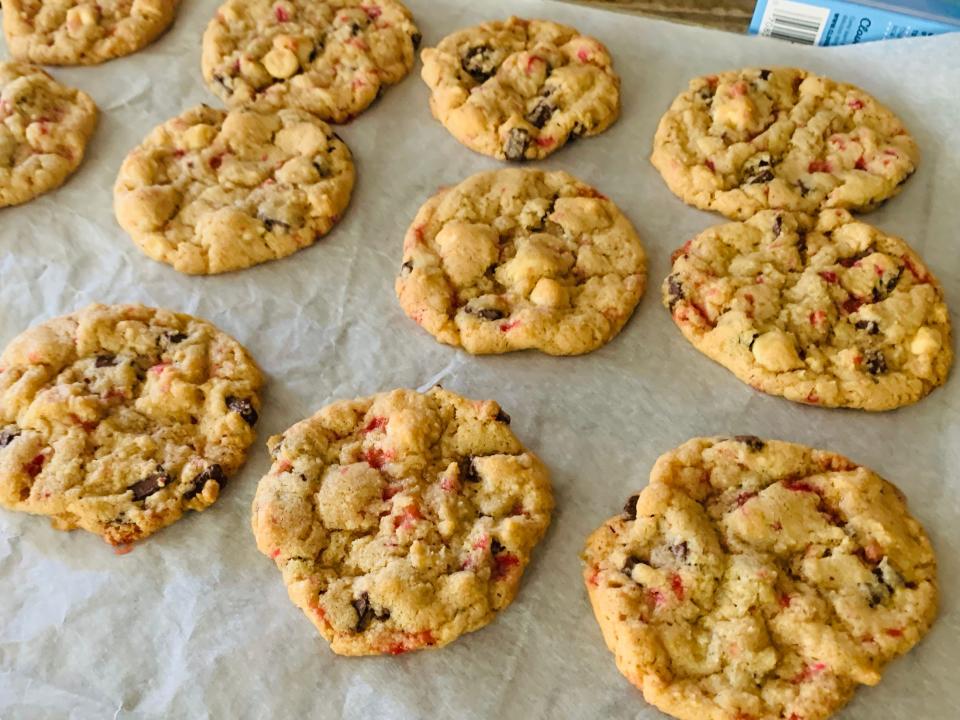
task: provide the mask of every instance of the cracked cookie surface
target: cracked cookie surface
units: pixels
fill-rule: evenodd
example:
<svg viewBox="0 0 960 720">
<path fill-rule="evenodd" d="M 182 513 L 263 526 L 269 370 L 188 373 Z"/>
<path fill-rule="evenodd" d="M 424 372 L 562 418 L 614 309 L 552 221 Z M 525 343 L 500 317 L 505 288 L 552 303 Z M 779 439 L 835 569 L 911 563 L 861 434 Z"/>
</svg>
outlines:
<svg viewBox="0 0 960 720">
<path fill-rule="evenodd" d="M 4 0 L 3 5 L 3 25 L 10 54 L 16 59 L 50 65 L 90 65 L 134 53 L 155 40 L 174 20 L 179 0 Z"/>
<path fill-rule="evenodd" d="M 574 139 L 600 134 L 616 121 L 620 108 L 619 76 L 613 70 L 611 58 L 605 46 L 596 39 L 579 34 L 574 28 L 547 21 L 510 18 L 456 31 L 422 53 L 422 77 L 431 90 L 430 106 L 434 116 L 463 144 L 476 152 L 502 159 L 517 161 L 543 158 Z"/>
<path fill-rule="evenodd" d="M 854 219 L 844 210 L 825 210 L 814 220 L 801 214 L 764 210 L 744 223 L 730 223 L 709 228 L 675 252 L 672 273 L 663 283 L 663 301 L 686 338 L 699 350 L 758 390 L 803 403 L 879 411 L 914 403 L 946 380 L 953 358 L 950 320 L 942 287 L 906 242 Z"/>
<path fill-rule="evenodd" d="M 398 83 L 410 72 L 421 36 L 408 9 L 397 0 L 229 0 L 220 7 L 203 35 L 202 72 L 210 90 L 231 107 L 249 105 L 303 108 L 331 122 L 345 123 L 368 107 L 387 86 Z"/>
<path fill-rule="evenodd" d="M 304 611 L 336 653 L 347 655 L 396 654 L 418 649 L 440 647 L 487 624 L 513 600 L 532 551 L 549 524 L 553 501 L 547 470 L 536 456 L 525 450 L 509 427 L 510 419 L 494 401 L 472 401 L 437 387 L 424 394 L 402 389 L 355 400 L 335 402 L 268 442 L 275 462 L 260 482 L 253 505 L 252 524 L 259 550 L 277 563 L 292 601 Z"/>
<path fill-rule="evenodd" d="M 405 237 L 403 261 L 395 289 L 404 312 L 440 341 L 479 354 L 534 349 L 557 355 L 581 354 L 596 349 L 614 337 L 630 317 L 643 292 L 646 274 L 645 251 L 632 225 L 610 200 L 565 172 L 507 169 L 480 173 L 436 194 L 420 210 Z"/>
<path fill-rule="evenodd" d="M 908 513 L 904 497 L 891 483 L 840 455 L 789 443 L 743 437 L 694 439 L 658 458 L 645 489 L 628 500 L 623 513 L 609 520 L 589 537 L 584 554 L 584 579 L 598 623 L 620 671 L 659 709 L 682 720 L 824 720 L 848 701 L 859 684 L 876 685 L 887 663 L 910 650 L 928 632 L 937 612 L 936 561 L 923 527 Z"/>
<path fill-rule="evenodd" d="M 253 442 L 259 406 L 260 371 L 241 345 L 207 322 L 183 314 L 137 305 L 92 305 L 82 310 L 32 327 L 13 340 L 0 357 L 0 504 L 10 509 L 50 516 L 54 527 L 65 530 L 80 528 L 97 534 L 116 546 L 137 541 L 178 520 L 185 510 L 202 510 L 214 503 L 228 478 L 242 466 L 248 446 Z"/>
<path fill-rule="evenodd" d="M 658 125 L 651 160 L 673 192 L 690 205 L 735 219 L 746 219 L 764 208 L 778 208 L 812 213 L 825 208 L 870 210 L 898 192 L 919 161 L 918 146 L 894 114 L 866 92 L 854 86 L 794 68 L 746 69 L 692 79 L 687 90 L 677 97 Z"/>
<path fill-rule="evenodd" d="M 241 269 L 285 256 L 309 246 L 333 227 L 349 204 L 355 177 L 353 158 L 345 143 L 322 121 L 303 110 L 289 109 L 266 113 L 244 109 L 227 112 L 200 105 L 155 128 L 142 144 L 130 152 L 122 165 L 113 192 L 117 220 L 146 255 L 189 274 L 211 274 Z"/>
<path fill-rule="evenodd" d="M 82 161 L 87 143 L 94 130 L 97 119 L 97 108 L 91 97 L 83 92 L 60 84 L 40 68 L 22 63 L 0 61 L 0 208 L 23 203 L 43 193 L 60 186 Z"/>
</svg>

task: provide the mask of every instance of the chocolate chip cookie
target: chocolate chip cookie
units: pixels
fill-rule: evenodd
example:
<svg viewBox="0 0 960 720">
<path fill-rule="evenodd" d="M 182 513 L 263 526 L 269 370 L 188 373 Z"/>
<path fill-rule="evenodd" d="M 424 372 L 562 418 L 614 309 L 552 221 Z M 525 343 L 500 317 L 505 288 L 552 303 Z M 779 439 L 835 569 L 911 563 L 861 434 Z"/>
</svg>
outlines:
<svg viewBox="0 0 960 720">
<path fill-rule="evenodd" d="M 82 161 L 87 143 L 96 125 L 98 109 L 91 97 L 84 92 L 61 85 L 39 67 L 16 62 L 0 62 L 0 208 L 25 202 L 43 193 L 60 186 Z"/>
<path fill-rule="evenodd" d="M 80 528 L 97 534 L 116 546 L 137 541 L 178 520 L 186 510 L 203 510 L 216 501 L 228 478 L 242 466 L 248 446 L 253 442 L 259 407 L 260 371 L 242 346 L 207 322 L 183 314 L 137 305 L 92 305 L 82 310 L 34 326 L 13 340 L 0 357 L 0 505 L 13 510 L 50 516 L 54 527 L 63 530 Z"/>
<path fill-rule="evenodd" d="M 814 219 L 798 214 L 767 209 L 744 223 L 731 223 L 709 228 L 674 253 L 672 273 L 663 283 L 663 300 L 683 334 L 696 348 L 757 389 L 803 403 L 879 411 L 916 402 L 946 380 L 953 358 L 950 320 L 941 285 L 905 241 L 852 218 L 846 210 L 827 210 Z"/>
<path fill-rule="evenodd" d="M 764 208 L 778 208 L 812 213 L 829 207 L 868 211 L 896 193 L 915 169 L 920 156 L 915 142 L 892 112 L 861 89 L 795 68 L 757 69 L 749 68 L 692 79 L 687 90 L 677 97 L 658 125 L 651 160 L 671 190 L 687 203 L 704 210 L 713 210 L 733 219 L 746 219 Z"/>
<path fill-rule="evenodd" d="M 620 671 L 660 710 L 683 720 L 823 720 L 847 703 L 859 684 L 876 685 L 888 663 L 911 649 L 928 632 L 937 612 L 936 561 L 923 527 L 909 514 L 901 492 L 873 472 L 837 454 L 783 442 L 742 437 L 694 439 L 658 458 L 644 491 L 629 498 L 622 513 L 610 519 L 589 537 L 584 554 L 584 579 L 598 623 Z"/>
<path fill-rule="evenodd" d="M 284 109 L 274 113 L 242 109 L 226 112 L 203 105 L 194 108 L 154 129 L 144 142 L 130 153 L 121 167 L 113 192 L 117 220 L 144 253 L 187 274 L 211 274 L 240 269 L 285 256 L 311 245 L 333 227 L 348 205 L 356 175 L 351 154 L 345 143 L 321 120 L 302 110 Z"/>
<path fill-rule="evenodd" d="M 3 26 L 11 56 L 15 59 L 49 65 L 90 65 L 133 53 L 152 42 L 167 29 L 174 19 L 180 0 L 16 0 L 3 0 Z"/>
<path fill-rule="evenodd" d="M 479 354 L 535 348 L 553 355 L 572 355 L 592 351 L 612 339 L 629 319 L 645 288 L 646 262 L 643 246 L 632 225 L 610 200 L 565 172 L 508 169 L 480 173 L 433 196 L 420 210 L 405 237 L 403 259 L 395 290 L 406 314 L 442 342 Z"/>
<path fill-rule="evenodd" d="M 515 18 L 487 23 L 455 32 L 422 53 L 422 77 L 431 90 L 430 107 L 435 117 L 463 144 L 474 151 L 501 159 L 516 161 L 544 158 L 573 139 L 600 134 L 616 121 L 620 108 L 620 81 L 606 47 L 596 39 L 581 35 L 576 29 L 548 21 Z"/>
<path fill-rule="evenodd" d="M 231 107 L 250 105 L 303 108 L 331 122 L 345 123 L 369 106 L 387 86 L 398 83 L 410 72 L 421 36 L 408 9 L 399 0 L 227 0 L 218 10 L 203 36 L 202 68 L 204 77 L 211 90 Z"/>
<path fill-rule="evenodd" d="M 277 562 L 292 601 L 304 611 L 336 653 L 344 655 L 398 654 L 417 649 L 442 647 L 463 634 L 485 626 L 514 599 L 531 552 L 549 525 L 553 502 L 547 470 L 536 456 L 525 450 L 509 427 L 510 417 L 493 401 L 472 401 L 436 387 L 424 394 L 402 389 L 356 400 L 335 402 L 268 442 L 274 461 L 269 473 L 260 481 L 253 506 L 252 524 L 259 550 Z"/>
</svg>

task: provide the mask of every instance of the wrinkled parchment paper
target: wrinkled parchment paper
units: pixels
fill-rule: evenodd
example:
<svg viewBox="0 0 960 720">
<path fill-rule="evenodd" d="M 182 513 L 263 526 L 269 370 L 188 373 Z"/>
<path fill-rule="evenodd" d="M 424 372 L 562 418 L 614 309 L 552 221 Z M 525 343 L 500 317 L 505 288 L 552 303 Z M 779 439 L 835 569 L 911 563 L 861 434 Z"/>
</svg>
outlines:
<svg viewBox="0 0 960 720">
<path fill-rule="evenodd" d="M 879 687 L 862 690 L 840 717 L 846 720 L 950 720 L 960 713 L 960 479 L 960 386 L 956 378 L 913 407 L 880 415 L 803 407 L 755 392 L 689 346 L 660 305 L 658 291 L 673 249 L 720 218 L 690 209 L 672 196 L 647 161 L 656 121 L 689 77 L 748 64 L 799 64 L 861 85 L 892 106 L 916 137 L 923 152 L 922 166 L 901 195 L 868 217 L 871 222 L 908 239 L 943 282 L 954 308 L 960 307 L 960 261 L 957 254 L 960 90 L 960 35 L 831 49 L 812 49 L 542 1 L 408 0 L 428 45 L 456 28 L 513 13 L 570 22 L 608 43 L 623 79 L 623 115 L 612 130 L 558 152 L 541 166 L 567 169 L 613 198 L 636 225 L 651 257 L 650 289 L 619 338 L 583 358 L 552 358 L 531 352 L 478 358 L 439 344 L 402 315 L 392 290 L 405 230 L 421 203 L 438 188 L 498 163 L 462 148 L 430 115 L 419 69 L 341 132 L 357 157 L 358 183 L 349 213 L 326 239 L 292 257 L 222 277 L 187 277 L 142 256 L 113 220 L 110 189 L 123 156 L 155 125 L 199 102 L 217 104 L 200 79 L 200 38 L 218 0 L 184 2 L 172 32 L 141 53 L 94 68 L 52 69 L 56 77 L 92 93 L 104 113 L 85 162 L 64 187 L 19 208 L 0 210 L 0 345 L 27 326 L 94 301 L 137 301 L 198 314 L 231 333 L 249 348 L 269 376 L 258 439 L 248 463 L 211 510 L 192 514 L 120 557 L 94 535 L 53 531 L 45 519 L 0 510 L 0 719 L 201 718 L 661 718 L 618 673 L 600 635 L 582 587 L 578 553 L 587 534 L 644 484 L 656 456 L 695 435 L 756 433 L 840 451 L 899 484 L 939 552 L 944 607 L 932 633 L 915 651 L 892 665 Z M 248 523 L 256 483 L 269 466 L 264 441 L 335 398 L 358 396 L 399 386 L 426 387 L 437 381 L 470 397 L 498 399 L 512 416 L 515 431 L 551 468 L 558 503 L 553 524 L 528 570 L 517 601 L 491 625 L 440 650 L 372 660 L 336 657 L 290 601 L 272 562 L 258 553 Z"/>
</svg>

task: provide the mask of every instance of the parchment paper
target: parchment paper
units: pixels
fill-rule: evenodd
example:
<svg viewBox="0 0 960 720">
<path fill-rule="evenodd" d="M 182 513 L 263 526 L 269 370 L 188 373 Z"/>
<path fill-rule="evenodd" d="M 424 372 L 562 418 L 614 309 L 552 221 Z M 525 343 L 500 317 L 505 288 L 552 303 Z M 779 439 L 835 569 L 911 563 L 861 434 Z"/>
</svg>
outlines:
<svg viewBox="0 0 960 720">
<path fill-rule="evenodd" d="M 143 257 L 112 219 L 111 187 L 122 157 L 155 125 L 199 102 L 218 103 L 204 88 L 199 70 L 200 38 L 218 0 L 184 2 L 172 32 L 141 53 L 97 67 L 53 70 L 56 77 L 90 92 L 104 112 L 84 165 L 63 188 L 21 207 L 0 211 L 0 344 L 36 322 L 94 302 L 137 301 L 194 313 L 219 325 L 247 345 L 269 376 L 258 439 L 248 463 L 212 509 L 183 519 L 121 557 L 90 534 L 54 532 L 45 519 L 0 510 L 0 716 L 5 720 L 136 718 L 662 718 L 616 671 L 581 588 L 578 554 L 586 535 L 645 483 L 656 456 L 695 435 L 754 433 L 841 451 L 900 485 L 939 552 L 943 612 L 926 641 L 890 668 L 879 687 L 861 690 L 841 719 L 950 720 L 960 713 L 960 554 L 960 386 L 955 379 L 913 407 L 880 415 L 803 407 L 753 391 L 688 345 L 660 304 L 658 291 L 673 249 L 720 218 L 690 209 L 673 197 L 647 161 L 657 118 L 692 76 L 749 64 L 799 64 L 861 85 L 892 106 L 916 137 L 925 157 L 900 196 L 869 216 L 869 222 L 908 238 L 945 285 L 949 302 L 960 307 L 960 262 L 957 257 L 960 89 L 960 35 L 831 49 L 812 49 L 542 1 L 409 1 L 428 45 L 458 27 L 514 13 L 572 23 L 608 43 L 623 79 L 623 115 L 612 130 L 557 153 L 542 166 L 566 169 L 608 194 L 636 224 L 651 257 L 649 291 L 619 338 L 597 351 L 579 358 L 550 358 L 534 352 L 478 358 L 439 344 L 402 315 L 392 290 L 405 229 L 422 202 L 439 187 L 498 163 L 464 149 L 430 116 L 419 69 L 341 132 L 357 157 L 358 185 L 348 215 L 324 241 L 285 260 L 217 278 L 190 278 Z M 516 602 L 491 625 L 443 649 L 391 658 L 337 658 L 288 598 L 273 563 L 258 553 L 248 523 L 256 483 L 269 466 L 264 441 L 330 401 L 402 386 L 427 387 L 436 382 L 474 398 L 497 398 L 512 416 L 515 432 L 551 467 L 557 502 L 553 525 L 533 559 Z"/>
</svg>

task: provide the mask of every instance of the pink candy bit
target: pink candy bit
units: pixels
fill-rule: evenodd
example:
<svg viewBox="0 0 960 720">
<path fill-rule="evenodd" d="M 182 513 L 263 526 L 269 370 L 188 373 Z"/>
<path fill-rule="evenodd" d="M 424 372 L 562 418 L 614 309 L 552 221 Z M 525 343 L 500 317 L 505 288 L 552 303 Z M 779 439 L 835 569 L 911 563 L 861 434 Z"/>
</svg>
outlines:
<svg viewBox="0 0 960 720">
<path fill-rule="evenodd" d="M 877 564 L 883 559 L 885 553 L 881 545 L 875 541 L 871 540 L 864 548 L 864 556 L 870 563 Z"/>
<path fill-rule="evenodd" d="M 829 271 L 819 271 L 819 276 L 828 282 L 834 284 L 838 284 L 838 277 L 835 272 Z"/>
<path fill-rule="evenodd" d="M 590 573 L 587 578 L 587 583 L 594 587 L 599 587 L 599 581 L 598 579 L 600 572 L 599 566 L 593 566 Z"/>
<path fill-rule="evenodd" d="M 149 368 L 150 372 L 158 376 L 162 374 L 166 369 L 172 364 L 168 362 L 161 362 Z"/>
<path fill-rule="evenodd" d="M 795 492 L 806 492 L 819 494 L 819 490 L 809 483 L 801 480 L 791 479 L 787 479 L 782 482 L 786 489 Z"/>
<path fill-rule="evenodd" d="M 674 573 L 670 577 L 670 582 L 671 588 L 678 601 L 682 601 L 684 598 L 684 586 L 681 578 L 678 574 Z"/>
<path fill-rule="evenodd" d="M 367 425 L 363 428 L 362 432 L 366 434 L 375 430 L 385 429 L 388 423 L 388 418 L 380 416 L 376 416 L 369 421 Z"/>
<path fill-rule="evenodd" d="M 711 172 L 715 172 L 715 166 L 713 162 L 710 158 L 707 158 L 704 162 L 704 164 L 708 167 Z"/>
<path fill-rule="evenodd" d="M 402 485 L 394 484 L 385 486 L 381 493 L 381 497 L 383 501 L 387 501 L 391 499 L 396 495 L 402 491 Z"/>
<path fill-rule="evenodd" d="M 547 136 L 545 137 L 539 137 L 535 138 L 535 142 L 537 146 L 546 148 L 554 145 L 556 141 L 551 137 Z"/>
<path fill-rule="evenodd" d="M 819 398 L 813 390 L 805 397 L 805 402 L 812 404 L 819 404 Z"/>
<path fill-rule="evenodd" d="M 482 535 L 473 542 L 472 547 L 474 549 L 481 549 L 486 550 L 490 545 L 490 541 L 491 539 L 489 535 Z"/>
<path fill-rule="evenodd" d="M 460 489 L 460 485 L 458 481 L 454 478 L 450 477 L 445 477 L 440 481 L 440 486 L 443 491 L 448 492 L 457 493 Z"/>
<path fill-rule="evenodd" d="M 186 150 L 178 148 L 173 153 L 174 157 L 179 158 L 183 157 L 186 153 Z"/>
<path fill-rule="evenodd" d="M 281 551 L 279 548 L 275 548 L 270 554 L 271 559 L 275 559 L 280 556 Z"/>
<path fill-rule="evenodd" d="M 607 200 L 608 198 L 594 188 L 590 187 L 586 187 L 579 189 L 577 193 L 579 197 L 586 197 L 604 200 Z"/>
<path fill-rule="evenodd" d="M 787 720 L 804 720 L 801 716 L 796 713 L 791 713 L 791 714 Z"/>
<path fill-rule="evenodd" d="M 922 284 L 930 281 L 926 274 L 919 271 L 914 265 L 908 257 L 904 256 L 902 260 L 905 266 L 917 280 L 917 282 Z"/>
<path fill-rule="evenodd" d="M 646 594 L 648 601 L 654 605 L 654 607 L 658 607 L 665 602 L 663 595 L 659 590 L 655 589 L 647 589 Z"/>
<path fill-rule="evenodd" d="M 531 55 L 527 60 L 525 68 L 525 72 L 528 76 L 532 72 L 534 65 L 538 62 L 546 63 L 544 59 L 540 57 L 535 55 Z"/>
<path fill-rule="evenodd" d="M 510 573 L 512 568 L 520 566 L 520 561 L 518 557 L 511 553 L 502 553 L 493 557 L 495 567 L 492 575 L 493 579 L 499 579 L 507 577 Z"/>
<path fill-rule="evenodd" d="M 851 314 L 857 311 L 863 304 L 863 300 L 854 296 L 851 296 L 844 301 L 841 306 L 844 312 Z"/>
<path fill-rule="evenodd" d="M 277 5 L 274 9 L 274 13 L 277 21 L 282 23 L 283 22 L 288 22 L 290 19 L 290 15 L 286 9 L 282 5 Z"/>
<path fill-rule="evenodd" d="M 381 448 L 373 447 L 364 452 L 363 458 L 372 468 L 379 469 L 387 462 L 389 462 L 393 460 L 395 456 L 393 451 L 384 452 Z"/>
<path fill-rule="evenodd" d="M 281 459 L 277 464 L 277 472 L 281 473 L 289 471 L 293 466 L 291 462 L 286 459 Z"/>
<path fill-rule="evenodd" d="M 507 332 L 512 329 L 520 325 L 522 323 L 518 320 L 510 322 L 501 324 L 499 328 L 501 332 Z"/>
<path fill-rule="evenodd" d="M 815 326 L 817 325 L 826 319 L 826 312 L 821 310 L 810 312 L 809 319 L 810 324 Z"/>
<path fill-rule="evenodd" d="M 692 244 L 693 240 L 691 239 L 686 242 L 682 247 L 672 253 L 671 258 L 671 263 L 676 263 L 677 259 L 682 256 L 687 255 Z"/>
<path fill-rule="evenodd" d="M 131 553 L 135 547 L 131 544 L 123 544 L 121 545 L 115 546 L 113 550 L 115 555 L 122 556 Z"/>
<path fill-rule="evenodd" d="M 373 5 L 369 6 L 361 5 L 360 7 L 367 15 L 370 20 L 375 20 L 381 16 L 382 10 L 378 7 Z"/>
<path fill-rule="evenodd" d="M 577 57 L 579 61 L 585 63 L 589 62 L 589 54 L 586 48 L 580 48 L 577 52 Z"/>
<path fill-rule="evenodd" d="M 902 629 L 896 628 L 890 628 L 885 630 L 885 632 L 888 636 L 897 638 L 902 637 L 904 633 L 903 633 Z"/>
<path fill-rule="evenodd" d="M 736 97 L 746 95 L 748 91 L 747 85 L 745 81 L 741 80 L 731 86 L 731 96 Z"/>
<path fill-rule="evenodd" d="M 855 168 L 861 170 L 867 170 L 865 161 L 864 156 L 858 158 L 855 164 Z"/>
<path fill-rule="evenodd" d="M 430 630 L 413 633 L 405 633 L 401 635 L 401 639 L 387 644 L 385 650 L 388 654 L 397 655 L 427 646 L 434 645 L 436 642 Z"/>
<path fill-rule="evenodd" d="M 791 603 L 791 597 L 787 594 L 782 594 L 778 599 L 778 604 L 782 609 L 786 609 L 790 607 Z"/>
<path fill-rule="evenodd" d="M 822 662 L 817 662 L 812 665 L 808 665 L 799 673 L 793 678 L 792 682 L 796 684 L 807 681 L 824 671 L 828 666 Z"/>
<path fill-rule="evenodd" d="M 814 160 L 809 163 L 808 168 L 808 173 L 823 172 L 831 172 L 832 170 L 830 163 L 824 160 Z"/>
<path fill-rule="evenodd" d="M 864 108 L 864 103 L 859 99 L 854 98 L 848 102 L 848 106 L 854 110 L 858 110 Z"/>
<path fill-rule="evenodd" d="M 406 506 L 403 510 L 403 514 L 395 517 L 394 522 L 395 529 L 409 529 L 415 526 L 417 520 L 424 518 L 416 505 L 411 504 Z"/>
</svg>

